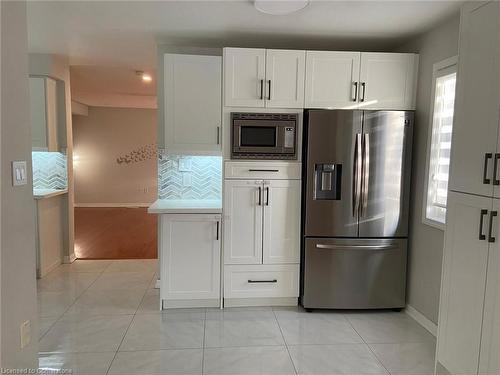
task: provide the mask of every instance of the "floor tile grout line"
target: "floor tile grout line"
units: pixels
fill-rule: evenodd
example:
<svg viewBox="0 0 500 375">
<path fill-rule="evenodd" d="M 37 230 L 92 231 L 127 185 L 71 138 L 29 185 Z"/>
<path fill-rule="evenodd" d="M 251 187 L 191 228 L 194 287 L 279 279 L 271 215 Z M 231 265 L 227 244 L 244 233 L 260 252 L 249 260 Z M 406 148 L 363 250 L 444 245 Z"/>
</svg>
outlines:
<svg viewBox="0 0 500 375">
<path fill-rule="evenodd" d="M 392 375 L 388 368 L 385 365 L 382 361 L 371 348 L 370 344 L 368 344 L 362 335 L 356 329 L 349 318 L 348 317 L 344 315 L 345 318 L 354 331 L 356 332 L 363 342 L 364 344 L 372 354 L 377 361 L 384 369 L 387 373 L 388 375 Z"/>
<path fill-rule="evenodd" d="M 279 329 L 282 336 L 283 341 L 287 352 L 291 362 L 294 369 L 295 374 L 298 375 L 298 371 L 289 350 L 288 344 L 283 333 L 283 331 L 280 324 L 275 312 L 274 308 L 271 308 L 271 312 L 272 311 Z"/>
<path fill-rule="evenodd" d="M 49 332 L 61 319 L 76 303 L 80 298 L 97 280 L 102 274 L 104 271 L 109 265 L 103 269 L 100 273 L 98 272 L 91 272 L 94 273 L 99 273 L 99 274 L 94 280 L 94 281 L 89 284 L 87 288 L 85 288 L 63 312 L 50 327 L 40 338 L 39 336 L 38 342 L 40 342 Z M 74 272 L 71 274 L 76 274 L 79 272 Z M 75 262 L 77 261 L 79 260 L 75 260 Z M 37 293 L 38 295 L 38 290 Z"/>
<path fill-rule="evenodd" d="M 106 375 L 108 375 L 117 356 L 119 352 L 125 338 L 129 330 L 137 315 L 137 312 L 141 305 L 144 298 L 147 293 L 149 288 L 148 288 L 151 282 L 154 277 L 154 274 L 151 278 L 150 282 L 148 283 L 148 287 L 145 288 L 143 296 L 133 315 L 131 320 L 120 342 L 112 359 L 106 372 Z"/>
</svg>

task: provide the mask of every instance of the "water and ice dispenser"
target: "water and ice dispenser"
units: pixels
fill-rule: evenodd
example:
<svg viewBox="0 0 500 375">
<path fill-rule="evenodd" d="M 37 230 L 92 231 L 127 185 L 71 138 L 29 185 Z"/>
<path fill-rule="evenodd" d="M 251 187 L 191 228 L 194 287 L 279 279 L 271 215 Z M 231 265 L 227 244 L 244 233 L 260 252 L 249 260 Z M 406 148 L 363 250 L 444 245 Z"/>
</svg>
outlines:
<svg viewBox="0 0 500 375">
<path fill-rule="evenodd" d="M 315 164 L 315 173 L 314 200 L 340 200 L 341 198 L 342 165 L 343 164 L 324 163 L 326 164 Z"/>
</svg>

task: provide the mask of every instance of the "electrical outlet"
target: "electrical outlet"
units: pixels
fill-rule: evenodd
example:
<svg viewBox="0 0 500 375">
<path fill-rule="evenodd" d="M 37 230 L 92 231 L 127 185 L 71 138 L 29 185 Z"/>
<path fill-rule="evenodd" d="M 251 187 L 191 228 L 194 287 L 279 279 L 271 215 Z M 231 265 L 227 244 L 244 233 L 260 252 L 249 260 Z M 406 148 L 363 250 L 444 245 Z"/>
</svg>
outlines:
<svg viewBox="0 0 500 375">
<path fill-rule="evenodd" d="M 183 178 L 182 181 L 183 187 L 188 187 L 192 186 L 192 178 L 191 173 L 188 173 L 186 172 L 182 174 Z"/>
<path fill-rule="evenodd" d="M 30 344 L 31 340 L 31 322 L 32 321 L 28 320 L 21 324 L 20 329 L 21 349 L 25 347 Z"/>
</svg>

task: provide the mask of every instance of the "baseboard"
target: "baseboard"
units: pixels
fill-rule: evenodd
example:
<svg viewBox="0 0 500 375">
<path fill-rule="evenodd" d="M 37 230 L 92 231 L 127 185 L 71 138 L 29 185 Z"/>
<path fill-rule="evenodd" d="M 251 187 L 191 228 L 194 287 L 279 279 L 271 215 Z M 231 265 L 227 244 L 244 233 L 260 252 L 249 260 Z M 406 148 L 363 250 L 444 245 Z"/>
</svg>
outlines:
<svg viewBox="0 0 500 375">
<path fill-rule="evenodd" d="M 74 203 L 74 207 L 107 208 L 111 208 L 115 207 L 126 208 L 148 207 L 152 205 L 152 203 Z"/>
<path fill-rule="evenodd" d="M 220 306 L 220 299 L 191 299 L 189 300 L 163 300 L 162 302 L 163 310 L 173 309 L 178 308 L 215 308 Z"/>
<path fill-rule="evenodd" d="M 421 313 L 413 307 L 411 305 L 407 305 L 406 309 L 405 310 L 406 314 L 407 314 L 415 320 L 434 336 L 436 337 L 437 335 L 437 328 L 438 328 L 436 324 L 427 318 Z"/>
<path fill-rule="evenodd" d="M 73 253 L 68 256 L 64 256 L 63 259 L 63 263 L 65 264 L 69 264 L 73 263 L 76 259 L 76 257 L 74 253 Z"/>
<path fill-rule="evenodd" d="M 224 298 L 224 307 L 253 307 L 266 306 L 298 306 L 298 298 L 292 297 L 282 297 L 274 298 L 268 297 L 270 298 Z"/>
<path fill-rule="evenodd" d="M 44 269 L 40 268 L 40 269 L 38 273 L 38 278 L 42 278 L 46 276 L 48 274 L 55 269 L 60 266 L 61 262 L 60 258 L 59 260 L 57 260 L 50 265 Z"/>
</svg>

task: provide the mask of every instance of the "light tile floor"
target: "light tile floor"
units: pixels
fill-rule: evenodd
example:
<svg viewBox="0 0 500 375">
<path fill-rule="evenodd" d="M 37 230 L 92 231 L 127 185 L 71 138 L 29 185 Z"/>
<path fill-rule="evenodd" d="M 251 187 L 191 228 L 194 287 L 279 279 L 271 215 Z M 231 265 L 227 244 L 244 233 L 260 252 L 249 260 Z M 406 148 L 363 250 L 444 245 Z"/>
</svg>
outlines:
<svg viewBox="0 0 500 375">
<path fill-rule="evenodd" d="M 308 313 L 299 308 L 284 308 L 182 309 L 159 312 L 159 291 L 154 289 L 157 268 L 155 260 L 136 261 L 77 261 L 70 265 L 63 265 L 38 282 L 40 341 L 40 369 L 72 369 L 74 375 L 315 375 L 433 375 L 435 341 L 433 336 L 404 313 L 388 312 L 318 312 Z"/>
</svg>

